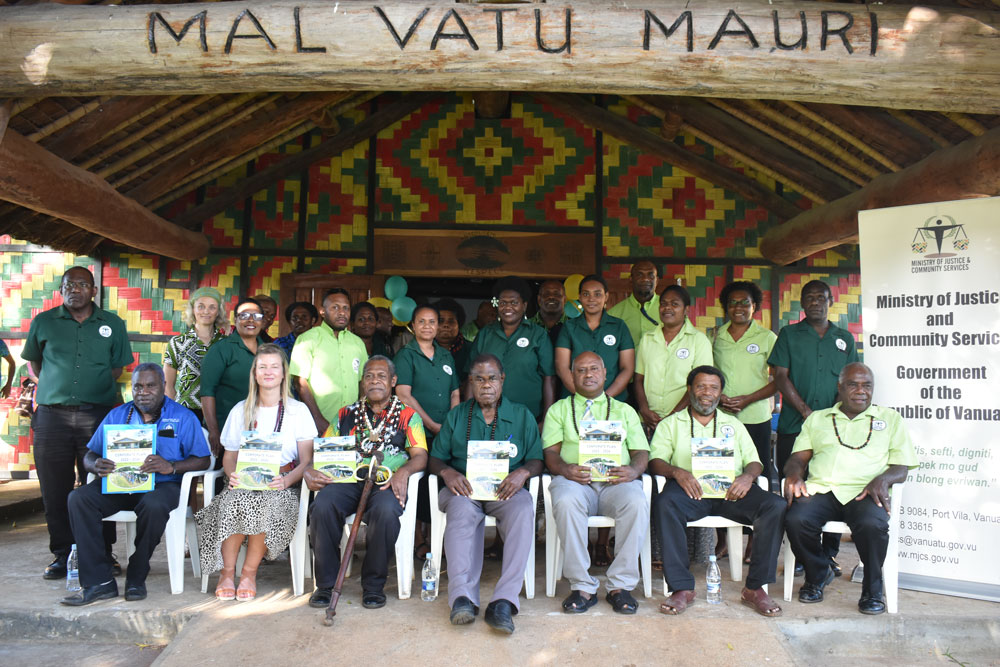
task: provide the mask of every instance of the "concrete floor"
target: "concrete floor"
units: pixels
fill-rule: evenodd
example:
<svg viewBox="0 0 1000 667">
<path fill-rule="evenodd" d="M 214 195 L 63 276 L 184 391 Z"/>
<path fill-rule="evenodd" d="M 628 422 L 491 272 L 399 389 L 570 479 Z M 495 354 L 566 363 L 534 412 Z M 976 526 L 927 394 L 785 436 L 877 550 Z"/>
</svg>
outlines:
<svg viewBox="0 0 1000 667">
<path fill-rule="evenodd" d="M 261 567 L 257 601 L 222 603 L 200 592 L 200 584 L 187 569 L 186 591 L 170 596 L 163 548 L 158 549 L 148 583 L 149 599 L 127 604 L 120 598 L 77 609 L 59 606 L 65 584 L 41 579 L 41 572 L 50 559 L 43 516 L 33 513 L 0 523 L 0 558 L 6 567 L 0 573 L 0 665 L 143 665 L 182 666 L 209 664 L 256 665 L 370 664 L 373 660 L 391 660 L 400 664 L 549 665 L 572 661 L 578 664 L 775 665 L 942 664 L 1000 665 L 1000 604 L 901 590 L 899 614 L 865 617 L 855 610 L 861 586 L 841 577 L 828 586 L 825 602 L 815 606 L 783 601 L 784 616 L 766 620 L 739 604 L 740 583 L 729 581 L 724 560 L 723 605 L 710 606 L 701 599 L 683 616 L 669 617 L 656 612 L 662 597 L 662 583 L 657 579 L 651 601 L 641 597 L 638 615 L 619 616 L 603 601 L 584 615 L 566 616 L 559 605 L 569 591 L 566 581 L 560 582 L 554 599 L 544 596 L 544 544 L 539 543 L 535 600 L 523 600 L 514 636 L 498 636 L 480 620 L 466 627 L 451 627 L 445 597 L 428 604 L 417 597 L 404 601 L 396 599 L 395 572 L 390 572 L 387 607 L 368 611 L 360 606 L 359 566 L 345 586 L 333 628 L 322 626 L 323 611 L 307 607 L 307 597 L 292 598 L 289 565 L 285 559 Z M 499 570 L 497 562 L 486 562 L 482 599 L 487 600 Z M 840 559 L 847 573 L 858 560 L 852 544 L 844 542 Z M 770 590 L 779 599 L 781 564 L 778 581 Z M 700 595 L 704 592 L 702 567 L 698 567 Z M 116 551 L 124 552 L 122 532 Z"/>
</svg>

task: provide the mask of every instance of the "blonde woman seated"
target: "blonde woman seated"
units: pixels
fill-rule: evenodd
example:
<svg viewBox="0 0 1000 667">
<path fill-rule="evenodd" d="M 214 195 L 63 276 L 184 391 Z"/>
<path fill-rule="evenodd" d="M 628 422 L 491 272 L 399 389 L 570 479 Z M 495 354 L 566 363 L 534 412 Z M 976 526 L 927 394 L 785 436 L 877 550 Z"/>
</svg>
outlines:
<svg viewBox="0 0 1000 667">
<path fill-rule="evenodd" d="M 298 485 L 306 468 L 311 464 L 314 438 L 317 434 L 314 422 L 305 404 L 290 397 L 288 362 L 281 348 L 273 344 L 260 344 L 252 364 L 247 399 L 236 404 L 229 413 L 220 437 L 224 450 L 223 469 L 229 480 L 228 488 L 196 515 L 199 529 L 201 566 L 206 573 L 222 570 L 215 593 L 218 599 L 247 601 L 256 598 L 256 570 L 263 557 L 273 561 L 288 547 L 296 527 L 299 499 Z M 269 482 L 270 491 L 255 491 L 241 488 L 234 474 L 243 432 L 250 430 L 281 434 L 283 444 L 281 456 L 281 476 Z M 235 566 L 241 546 L 245 541 L 247 546 L 239 587 L 235 587 Z"/>
</svg>

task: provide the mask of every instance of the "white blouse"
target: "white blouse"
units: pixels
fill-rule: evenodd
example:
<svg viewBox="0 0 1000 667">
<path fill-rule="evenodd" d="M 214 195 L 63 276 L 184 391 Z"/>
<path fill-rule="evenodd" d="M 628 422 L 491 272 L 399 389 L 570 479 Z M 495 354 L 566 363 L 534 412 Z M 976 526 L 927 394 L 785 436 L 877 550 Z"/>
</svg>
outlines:
<svg viewBox="0 0 1000 667">
<path fill-rule="evenodd" d="M 282 437 L 282 445 L 281 466 L 290 463 L 298 458 L 297 441 L 317 438 L 317 431 L 311 414 L 304 403 L 290 398 L 286 403 L 280 433 Z M 224 449 L 228 451 L 238 451 L 241 445 L 242 433 L 248 429 L 244 428 L 244 401 L 240 401 L 230 411 L 220 437 Z M 257 431 L 272 432 L 277 423 L 278 407 L 257 407 Z"/>
</svg>

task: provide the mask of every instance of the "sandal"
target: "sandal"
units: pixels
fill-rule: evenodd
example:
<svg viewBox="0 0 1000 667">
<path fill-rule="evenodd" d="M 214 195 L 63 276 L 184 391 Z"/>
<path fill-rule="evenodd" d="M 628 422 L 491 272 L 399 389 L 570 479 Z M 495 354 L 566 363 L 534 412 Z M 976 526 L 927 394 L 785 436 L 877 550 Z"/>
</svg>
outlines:
<svg viewBox="0 0 1000 667">
<path fill-rule="evenodd" d="M 594 544 L 594 554 L 592 564 L 596 567 L 608 567 L 611 563 L 613 559 L 609 544 Z"/>
<path fill-rule="evenodd" d="M 255 599 L 257 591 L 256 582 L 256 570 L 251 571 L 244 567 L 236 594 L 236 598 L 240 601 L 251 601 Z"/>
<path fill-rule="evenodd" d="M 425 541 L 424 541 L 414 547 L 414 556 L 415 560 L 424 561 L 426 558 L 427 553 L 430 552 L 430 545 Z"/>
<path fill-rule="evenodd" d="M 777 617 L 782 615 L 782 608 L 761 588 L 753 590 L 744 587 L 741 596 L 741 603 L 753 609 L 759 614 L 766 617 Z"/>
<path fill-rule="evenodd" d="M 614 612 L 628 615 L 635 614 L 637 610 L 638 604 L 629 591 L 623 590 L 616 590 L 607 592 L 606 600 L 613 606 Z"/>
<path fill-rule="evenodd" d="M 669 615 L 678 615 L 684 612 L 690 606 L 695 602 L 695 592 L 692 590 L 682 590 L 680 591 L 675 591 L 660 605 L 659 612 Z"/>
<path fill-rule="evenodd" d="M 236 598 L 235 581 L 234 583 L 235 568 L 229 570 L 223 569 L 220 573 L 219 579 L 215 593 L 216 600 L 225 601 L 231 601 Z"/>
<path fill-rule="evenodd" d="M 575 590 L 562 602 L 562 607 L 565 613 L 577 614 L 586 612 L 590 608 L 597 604 L 598 600 L 596 594 L 591 594 L 590 598 L 584 598 L 580 590 Z"/>
</svg>

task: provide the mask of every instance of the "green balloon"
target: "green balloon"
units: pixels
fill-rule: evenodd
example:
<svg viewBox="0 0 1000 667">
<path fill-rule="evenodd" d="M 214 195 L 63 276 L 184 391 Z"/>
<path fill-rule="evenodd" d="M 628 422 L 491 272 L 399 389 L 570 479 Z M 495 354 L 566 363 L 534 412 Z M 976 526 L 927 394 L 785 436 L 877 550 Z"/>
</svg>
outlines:
<svg viewBox="0 0 1000 667">
<path fill-rule="evenodd" d="M 395 275 L 387 279 L 384 288 L 385 296 L 392 301 L 402 298 L 407 294 L 408 286 L 406 281 L 402 276 Z"/>
<path fill-rule="evenodd" d="M 564 314 L 569 318 L 576 318 L 582 315 L 582 308 L 577 301 L 567 301 L 564 308 Z"/>
<path fill-rule="evenodd" d="M 403 297 L 393 300 L 390 310 L 394 318 L 401 322 L 408 323 L 412 318 L 415 309 L 417 305 L 415 301 L 410 297 L 402 296 Z"/>
</svg>

